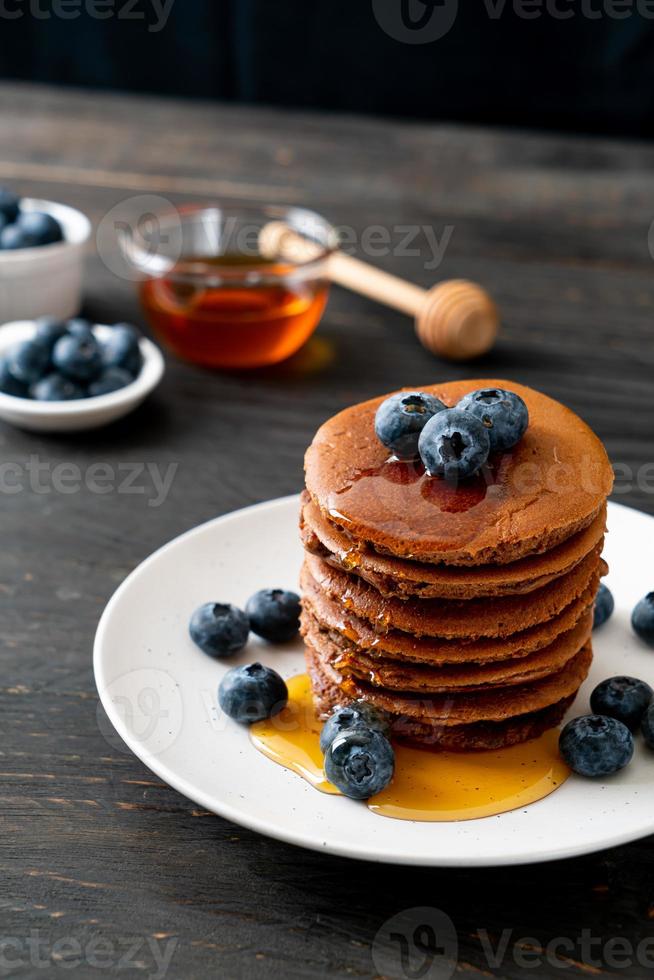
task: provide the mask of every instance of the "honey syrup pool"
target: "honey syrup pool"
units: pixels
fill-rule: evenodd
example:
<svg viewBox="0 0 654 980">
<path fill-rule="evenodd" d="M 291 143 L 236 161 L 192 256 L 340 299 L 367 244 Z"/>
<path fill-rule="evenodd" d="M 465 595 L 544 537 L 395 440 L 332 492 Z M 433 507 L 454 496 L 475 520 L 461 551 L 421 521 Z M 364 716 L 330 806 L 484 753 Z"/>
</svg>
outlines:
<svg viewBox="0 0 654 980">
<path fill-rule="evenodd" d="M 494 815 L 520 808 L 544 798 L 556 790 L 571 773 L 558 754 L 558 730 L 552 730 L 529 742 L 499 750 L 465 753 L 439 752 L 395 744 L 395 774 L 388 787 L 366 803 L 375 814 L 399 819 L 437 822 L 467 820 Z M 250 730 L 251 740 L 258 750 L 277 763 L 300 775 L 321 792 L 340 795 L 338 790 L 325 779 L 319 740 L 322 723 L 314 710 L 309 677 L 303 673 L 288 680 L 289 700 L 287 705 L 276 717 L 254 724 Z"/>
</svg>

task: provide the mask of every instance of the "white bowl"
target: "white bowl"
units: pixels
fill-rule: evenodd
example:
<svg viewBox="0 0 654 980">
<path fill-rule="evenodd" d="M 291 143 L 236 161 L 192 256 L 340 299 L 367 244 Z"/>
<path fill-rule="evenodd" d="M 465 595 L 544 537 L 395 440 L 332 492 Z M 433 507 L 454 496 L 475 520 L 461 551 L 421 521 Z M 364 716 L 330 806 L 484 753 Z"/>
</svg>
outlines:
<svg viewBox="0 0 654 980">
<path fill-rule="evenodd" d="M 116 420 L 134 410 L 160 382 L 165 368 L 164 359 L 158 347 L 146 338 L 141 338 L 140 345 L 143 358 L 143 365 L 137 378 L 122 389 L 99 396 L 69 401 L 39 401 L 17 397 L 0 392 L 0 419 L 26 430 L 46 432 L 66 432 L 97 428 Z M 30 338 L 35 333 L 34 321 L 17 321 L 0 326 L 0 356 L 16 343 Z M 104 341 L 109 335 L 112 327 L 100 325 L 94 328 L 99 339 Z"/>
<path fill-rule="evenodd" d="M 33 319 L 46 315 L 64 319 L 74 316 L 79 311 L 81 303 L 84 250 L 91 233 L 91 224 L 84 214 L 68 206 L 39 199 L 22 198 L 21 209 L 27 212 L 36 211 L 48 213 L 58 221 L 64 234 L 64 241 L 50 245 L 23 249 L 0 251 L 0 322 L 22 319 Z"/>
</svg>

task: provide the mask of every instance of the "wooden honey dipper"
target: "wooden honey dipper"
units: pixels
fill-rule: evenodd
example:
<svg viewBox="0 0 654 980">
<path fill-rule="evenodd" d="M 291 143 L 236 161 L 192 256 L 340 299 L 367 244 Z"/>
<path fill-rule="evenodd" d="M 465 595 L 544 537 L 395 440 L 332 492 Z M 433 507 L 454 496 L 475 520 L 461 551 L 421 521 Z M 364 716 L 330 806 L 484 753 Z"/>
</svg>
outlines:
<svg viewBox="0 0 654 980">
<path fill-rule="evenodd" d="M 424 347 L 431 352 L 447 359 L 464 361 L 480 356 L 493 346 L 499 326 L 498 310 L 488 293 L 481 286 L 466 280 L 450 280 L 441 282 L 427 290 L 339 251 L 330 252 L 325 261 L 325 275 L 330 281 L 413 316 L 417 335 Z M 268 258 L 280 257 L 292 262 L 305 262 L 317 258 L 324 250 L 322 246 L 298 233 L 281 221 L 271 221 L 261 229 L 258 240 L 261 254 Z"/>
</svg>

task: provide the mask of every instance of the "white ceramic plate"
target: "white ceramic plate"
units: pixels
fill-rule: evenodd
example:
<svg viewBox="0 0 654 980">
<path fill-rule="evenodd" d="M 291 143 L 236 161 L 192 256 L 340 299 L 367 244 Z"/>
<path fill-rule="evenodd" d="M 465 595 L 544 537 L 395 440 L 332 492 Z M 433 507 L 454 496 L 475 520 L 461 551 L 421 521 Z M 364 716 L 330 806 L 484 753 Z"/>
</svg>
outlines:
<svg viewBox="0 0 654 980">
<path fill-rule="evenodd" d="M 17 397 L 0 392 L 0 419 L 27 430 L 46 432 L 63 432 L 93 429 L 117 420 L 135 409 L 161 381 L 165 368 L 163 356 L 158 347 L 143 336 L 140 343 L 143 360 L 143 366 L 137 378 L 130 384 L 119 390 L 95 397 L 66 401 L 40 401 Z M 0 356 L 15 344 L 33 336 L 35 329 L 34 321 L 16 321 L 0 326 Z M 94 329 L 101 341 L 109 336 L 112 327 L 97 324 Z"/>
<path fill-rule="evenodd" d="M 607 780 L 591 781 L 573 775 L 556 793 L 524 809 L 472 821 L 445 823 L 407 822 L 379 816 L 355 801 L 319 793 L 301 778 L 265 758 L 250 743 L 247 730 L 223 717 L 216 706 L 216 691 L 223 672 L 235 663 L 263 660 L 288 677 L 304 669 L 300 644 L 274 649 L 254 639 L 240 656 L 223 666 L 196 649 L 186 633 L 190 615 L 199 604 L 212 599 L 242 605 L 253 592 L 264 587 L 296 588 L 301 558 L 297 527 L 298 498 L 290 497 L 265 503 L 224 516 L 190 531 L 153 554 L 128 577 L 110 601 L 99 624 L 94 651 L 95 676 L 103 706 L 122 739 L 154 773 L 201 806 L 256 831 L 309 848 L 381 862 L 444 866 L 491 866 L 543 861 L 582 854 L 626 842 L 654 832 L 654 754 L 639 743 L 631 766 Z M 595 634 L 595 659 L 591 674 L 570 714 L 586 713 L 591 688 L 607 676 L 627 673 L 654 683 L 654 654 L 633 635 L 629 626 L 630 611 L 637 600 L 654 587 L 650 559 L 654 546 L 654 518 L 610 503 L 606 555 L 612 570 L 607 580 L 617 600 L 613 619 Z"/>
</svg>

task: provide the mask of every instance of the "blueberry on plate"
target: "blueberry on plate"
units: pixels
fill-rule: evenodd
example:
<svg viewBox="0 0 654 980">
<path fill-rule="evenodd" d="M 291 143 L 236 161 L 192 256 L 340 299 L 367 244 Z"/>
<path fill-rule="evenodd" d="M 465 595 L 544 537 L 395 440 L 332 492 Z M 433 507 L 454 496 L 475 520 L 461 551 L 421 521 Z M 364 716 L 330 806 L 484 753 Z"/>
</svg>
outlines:
<svg viewBox="0 0 654 980">
<path fill-rule="evenodd" d="M 85 397 L 86 393 L 83 387 L 76 382 L 56 372 L 52 372 L 31 386 L 29 395 L 34 399 L 40 401 L 67 401 L 80 399 Z"/>
<path fill-rule="evenodd" d="M 362 700 L 356 700 L 349 704 L 337 708 L 324 724 L 320 736 L 320 749 L 325 754 L 336 736 L 347 730 L 355 730 L 364 729 L 372 731 L 377 731 L 387 737 L 390 730 L 390 723 L 385 712 Z"/>
<path fill-rule="evenodd" d="M 35 247 L 36 243 L 32 237 L 17 223 L 11 224 L 5 226 L 0 233 L 0 249 L 8 251 Z"/>
<path fill-rule="evenodd" d="M 595 600 L 593 624 L 593 629 L 596 629 L 603 625 L 611 616 L 614 610 L 614 599 L 612 594 L 606 585 L 602 583 L 599 587 Z"/>
<path fill-rule="evenodd" d="M 299 596 L 295 592 L 279 589 L 264 589 L 255 593 L 247 602 L 245 610 L 250 622 L 250 628 L 255 634 L 272 643 L 285 643 L 296 637 L 300 626 L 299 618 L 301 609 Z"/>
<path fill-rule="evenodd" d="M 218 700 L 221 708 L 229 717 L 240 723 L 249 724 L 269 718 L 276 714 L 287 704 L 288 692 L 285 681 L 275 670 L 256 662 L 248 665 L 233 668 L 226 673 L 220 684 L 218 692 Z"/>
<path fill-rule="evenodd" d="M 644 713 L 641 724 L 641 729 L 646 745 L 650 748 L 654 749 L 654 704 L 651 704 Z"/>
<path fill-rule="evenodd" d="M 110 334 L 103 345 L 103 363 L 106 368 L 113 367 L 118 367 L 127 371 L 135 378 L 140 371 L 143 361 L 139 343 L 140 335 L 136 328 L 126 323 L 119 323 L 113 326 Z"/>
<path fill-rule="evenodd" d="M 79 317 L 68 319 L 66 326 L 66 332 L 73 336 L 80 338 L 87 338 L 90 336 L 94 337 L 93 326 L 89 320 Z"/>
<path fill-rule="evenodd" d="M 448 409 L 438 413 L 427 422 L 419 438 L 419 453 L 428 474 L 442 476 L 447 480 L 454 483 L 474 475 L 487 461 L 490 449 L 490 441 L 487 429 L 473 414 L 455 409 Z"/>
<path fill-rule="evenodd" d="M 28 397 L 28 386 L 16 379 L 9 370 L 7 359 L 4 357 L 0 359 L 0 392 L 17 397 Z"/>
<path fill-rule="evenodd" d="M 446 406 L 435 396 L 421 392 L 401 392 L 391 396 L 381 403 L 377 410 L 374 423 L 375 433 L 380 442 L 400 458 L 407 459 L 415 458 L 418 454 L 418 440 L 426 422 L 437 413 L 444 410 Z"/>
<path fill-rule="evenodd" d="M 8 352 L 8 369 L 17 380 L 28 385 L 37 381 L 42 377 L 48 366 L 50 358 L 50 351 L 47 345 L 36 339 L 31 339 L 17 344 Z"/>
<path fill-rule="evenodd" d="M 469 393 L 458 402 L 456 409 L 469 412 L 479 420 L 487 430 L 490 440 L 491 451 L 505 451 L 515 446 L 522 437 L 529 424 L 529 416 L 527 406 L 521 397 L 513 392 L 502 389 L 481 389 Z"/>
<path fill-rule="evenodd" d="M 119 368 L 107 368 L 96 380 L 89 385 L 88 390 L 88 395 L 92 397 L 112 392 L 123 388 L 132 383 L 134 379 L 132 375 L 123 369 Z"/>
<path fill-rule="evenodd" d="M 634 746 L 632 734 L 627 726 L 615 718 L 594 714 L 574 718 L 563 728 L 559 740 L 559 747 L 562 757 L 572 770 L 582 775 L 591 777 L 606 776 L 618 771 L 628 764 L 633 756 Z"/>
<path fill-rule="evenodd" d="M 15 222 L 18 217 L 20 210 L 20 198 L 6 187 L 0 187 L 0 216 L 5 219 L 7 225 Z"/>
<path fill-rule="evenodd" d="M 650 592 L 642 599 L 636 605 L 632 613 L 631 624 L 634 631 L 642 640 L 650 646 L 654 647 L 654 592 Z"/>
<path fill-rule="evenodd" d="M 367 799 L 382 791 L 391 781 L 394 770 L 394 751 L 388 739 L 378 731 L 372 731 L 364 729 L 355 729 L 342 732 L 336 736 L 327 749 L 324 766 L 327 779 L 346 796 L 359 800 Z"/>
<path fill-rule="evenodd" d="M 249 621 L 244 612 L 232 604 L 208 602 L 197 608 L 190 619 L 189 632 L 192 639 L 205 653 L 218 658 L 227 657 L 241 650 L 246 644 L 249 633 Z"/>
<path fill-rule="evenodd" d="M 36 247 L 52 244 L 62 241 L 64 237 L 60 224 L 54 217 L 46 213 L 35 211 L 20 212 L 16 223 L 17 227 L 32 241 L 32 245 Z"/>
<path fill-rule="evenodd" d="M 100 373 L 102 369 L 102 354 L 100 346 L 93 336 L 74 336 L 69 333 L 57 340 L 52 353 L 52 360 L 54 365 L 61 373 L 75 381 L 86 382 L 94 380 Z"/>
<path fill-rule="evenodd" d="M 596 686 L 591 695 L 590 702 L 592 711 L 597 714 L 604 715 L 617 719 L 622 722 L 633 731 L 637 728 L 654 694 L 651 686 L 645 682 L 629 676 L 616 676 L 607 679 Z"/>
<path fill-rule="evenodd" d="M 66 322 L 52 317 L 42 317 L 36 321 L 36 330 L 35 339 L 46 346 L 51 352 L 57 340 L 58 340 L 67 333 L 67 326 Z"/>
</svg>

